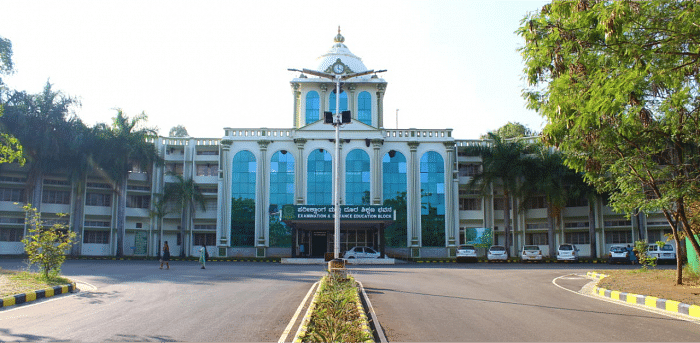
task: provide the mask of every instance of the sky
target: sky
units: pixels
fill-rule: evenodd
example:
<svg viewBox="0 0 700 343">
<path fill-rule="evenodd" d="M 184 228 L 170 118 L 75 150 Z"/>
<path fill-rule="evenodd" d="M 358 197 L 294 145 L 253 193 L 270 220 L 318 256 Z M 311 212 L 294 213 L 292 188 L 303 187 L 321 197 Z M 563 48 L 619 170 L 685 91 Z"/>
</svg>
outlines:
<svg viewBox="0 0 700 343">
<path fill-rule="evenodd" d="M 475 139 L 510 122 L 519 122 L 539 132 L 545 122 L 536 112 L 526 109 L 521 93 L 526 84 L 523 78 L 523 61 L 517 49 L 523 46 L 523 40 L 514 33 L 525 15 L 541 8 L 548 1 L 446 1 L 298 1 L 168 0 L 68 1 L 0 0 L 0 36 L 12 41 L 15 73 L 2 79 L 13 89 L 39 94 L 48 79 L 55 89 L 79 99 L 81 106 L 74 111 L 87 125 L 110 122 L 119 107 L 130 117 L 146 112 L 149 126 L 158 128 L 165 137 L 172 126 L 183 125 L 192 137 L 221 138 L 225 128 L 292 128 L 293 99 L 290 81 L 299 74 L 286 69 L 317 68 L 318 57 L 330 50 L 339 25 L 347 47 L 370 69 L 388 71 L 379 75 L 388 82 L 384 103 L 384 128 L 453 129 L 453 138 Z"/>
</svg>

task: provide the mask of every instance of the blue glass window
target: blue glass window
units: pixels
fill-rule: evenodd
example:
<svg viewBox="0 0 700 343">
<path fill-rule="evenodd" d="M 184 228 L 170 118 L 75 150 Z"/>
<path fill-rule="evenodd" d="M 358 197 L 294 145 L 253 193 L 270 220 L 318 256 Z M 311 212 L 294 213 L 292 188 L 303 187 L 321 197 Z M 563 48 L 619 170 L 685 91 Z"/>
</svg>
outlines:
<svg viewBox="0 0 700 343">
<path fill-rule="evenodd" d="M 345 173 L 346 188 L 345 203 L 349 205 L 370 205 L 370 164 L 369 155 L 364 151 L 360 149 L 354 149 L 347 155 Z"/>
<path fill-rule="evenodd" d="M 290 204 L 294 204 L 294 179 L 295 163 L 294 156 L 290 153 L 286 151 L 278 151 L 272 155 L 270 162 L 270 194 L 269 199 L 270 203 L 269 208 L 269 245 L 275 247 L 287 247 L 291 246 L 291 230 L 287 225 L 280 221 L 279 211 L 281 211 L 283 205 Z"/>
<path fill-rule="evenodd" d="M 332 163 L 332 156 L 327 150 L 318 149 L 311 152 L 308 158 L 307 165 L 307 204 L 312 205 L 324 205 L 333 204 L 333 181 L 332 174 L 333 170 Z"/>
<path fill-rule="evenodd" d="M 442 157 L 438 152 L 430 151 L 422 155 L 420 162 L 421 198 L 421 214 L 422 246 L 444 246 L 445 230 L 445 188 L 444 161 Z"/>
<path fill-rule="evenodd" d="M 372 126 L 371 103 L 371 97 L 369 92 L 364 91 L 359 94 L 358 99 L 358 120 L 368 125 Z"/>
<path fill-rule="evenodd" d="M 385 229 L 384 233 L 386 245 L 393 247 L 406 247 L 407 241 L 407 204 L 406 200 L 407 186 L 407 174 L 406 159 L 404 155 L 399 152 L 393 151 L 390 153 L 385 154 L 382 160 L 383 186 L 383 204 L 389 206 L 393 206 L 396 212 L 396 221 Z"/>
<path fill-rule="evenodd" d="M 319 120 L 320 112 L 320 101 L 319 94 L 315 91 L 311 91 L 306 94 L 306 109 L 305 124 L 307 125 L 315 122 Z"/>
<path fill-rule="evenodd" d="M 253 246 L 254 242 L 255 222 L 255 204 L 256 182 L 256 172 L 257 164 L 254 155 L 249 151 L 243 151 L 237 152 L 234 156 L 232 164 L 232 198 L 231 227 L 231 246 Z"/>
<path fill-rule="evenodd" d="M 348 106 L 348 101 L 347 94 L 345 91 L 341 91 L 340 96 L 340 111 L 346 111 Z M 336 95 L 334 91 L 330 93 L 329 102 L 329 110 L 330 112 L 335 113 L 336 107 Z"/>
</svg>

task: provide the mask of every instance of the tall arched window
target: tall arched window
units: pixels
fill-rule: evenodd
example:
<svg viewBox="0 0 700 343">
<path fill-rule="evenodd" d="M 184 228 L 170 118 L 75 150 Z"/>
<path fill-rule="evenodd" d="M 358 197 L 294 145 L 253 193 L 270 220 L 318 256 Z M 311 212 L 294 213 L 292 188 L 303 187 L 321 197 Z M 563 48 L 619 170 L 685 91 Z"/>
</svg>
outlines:
<svg viewBox="0 0 700 343">
<path fill-rule="evenodd" d="M 271 247 L 287 247 L 291 246 L 291 229 L 280 220 L 279 212 L 284 204 L 294 204 L 294 179 L 295 161 L 292 153 L 282 150 L 273 154 L 270 161 L 270 184 L 269 207 L 269 238 Z"/>
<path fill-rule="evenodd" d="M 332 171 L 333 171 L 331 154 L 327 151 L 322 149 L 318 149 L 311 152 L 308 158 L 307 179 L 307 203 L 310 205 L 333 204 L 332 197 L 333 192 Z"/>
<path fill-rule="evenodd" d="M 346 176 L 345 174 L 346 190 L 345 203 L 348 205 L 370 205 L 370 164 L 369 155 L 364 151 L 360 149 L 354 149 L 346 156 Z"/>
<path fill-rule="evenodd" d="M 371 97 L 369 92 L 364 91 L 359 94 L 358 99 L 358 120 L 368 125 L 372 126 L 371 103 Z"/>
<path fill-rule="evenodd" d="M 306 125 L 313 123 L 319 120 L 320 112 L 320 101 L 319 94 L 315 91 L 311 91 L 306 94 L 306 106 L 305 121 Z"/>
<path fill-rule="evenodd" d="M 383 188 L 383 204 L 387 206 L 393 206 L 396 212 L 396 221 L 385 229 L 385 241 L 387 246 L 396 247 L 406 247 L 407 243 L 407 168 L 406 159 L 404 155 L 393 150 L 384 155 L 382 162 Z"/>
<path fill-rule="evenodd" d="M 257 165 L 254 154 L 249 151 L 244 150 L 239 152 L 234 156 L 232 164 L 232 188 L 231 235 L 231 246 L 254 246 L 255 219 L 255 211 L 256 173 Z"/>
<path fill-rule="evenodd" d="M 420 162 L 421 204 L 422 246 L 444 246 L 445 228 L 445 188 L 444 161 L 442 157 L 438 152 L 430 151 L 422 155 Z"/>
<path fill-rule="evenodd" d="M 347 94 L 345 91 L 341 91 L 340 96 L 340 111 L 346 111 L 348 106 L 348 101 Z M 334 91 L 330 93 L 329 102 L 329 110 L 331 113 L 335 113 L 336 107 L 336 96 L 335 91 Z"/>
</svg>

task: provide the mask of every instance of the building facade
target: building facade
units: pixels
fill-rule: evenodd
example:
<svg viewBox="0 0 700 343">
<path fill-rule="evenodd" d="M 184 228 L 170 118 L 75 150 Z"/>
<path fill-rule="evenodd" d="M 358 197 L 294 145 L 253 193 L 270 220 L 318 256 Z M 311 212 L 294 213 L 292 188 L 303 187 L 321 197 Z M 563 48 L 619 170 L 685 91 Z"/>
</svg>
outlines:
<svg viewBox="0 0 700 343">
<path fill-rule="evenodd" d="M 345 80 L 338 95 L 333 80 L 301 73 L 290 81 L 292 97 L 292 128 L 244 128 L 226 127 L 222 138 L 183 138 L 161 137 L 153 142 L 166 164 L 145 171 L 133 170 L 128 177 L 124 253 L 128 256 L 157 256 L 163 241 L 169 241 L 172 255 L 192 255 L 205 244 L 213 257 L 296 257 L 319 256 L 333 251 L 332 221 L 284 221 L 281 214 L 285 205 L 305 206 L 318 211 L 333 204 L 335 135 L 334 126 L 323 123 L 324 112 L 350 111 L 352 121 L 340 128 L 339 194 L 344 211 L 379 211 L 389 208 L 396 213 L 391 221 L 341 221 L 341 252 L 355 246 L 370 246 L 396 257 L 451 257 L 458 245 L 465 243 L 468 228 L 493 228 L 494 244 L 503 244 L 503 198 L 498 185 L 493 185 L 491 194 L 484 195 L 468 187 L 469 180 L 482 168 L 480 158 L 465 155 L 467 146 L 489 144 L 485 141 L 454 139 L 451 129 L 385 129 L 383 101 L 388 83 L 374 72 Z M 76 187 L 65 174 L 58 173 L 44 176 L 41 209 L 44 220 L 64 222 L 79 229 L 78 252 L 83 256 L 112 256 L 116 254 L 117 195 L 110 183 L 98 175 L 88 175 L 83 187 Z M 599 199 L 590 207 L 586 198 L 569 203 L 559 216 L 554 245 L 565 242 L 575 244 L 583 255 L 603 256 L 611 244 L 631 244 L 637 239 L 658 240 L 670 230 L 662 215 L 627 215 L 614 212 Z M 22 208 L 14 203 L 24 201 L 27 178 L 27 168 L 12 164 L 0 168 L 0 255 L 10 255 L 23 253 L 22 237 L 27 233 Z M 548 255 L 547 218 L 546 203 L 543 198 L 528 202 L 526 210 L 518 211 L 519 199 L 513 199 L 511 256 L 525 243 L 538 245 Z M 176 174 L 195 181 L 205 199 L 204 208 L 198 207 L 183 223 L 178 210 L 158 211 L 158 200 L 168 183 L 177 182 Z M 319 57 L 315 70 L 326 73 L 350 74 L 368 71 L 362 60 L 350 52 L 339 32 L 330 50 Z M 588 227 L 591 219 L 595 222 L 597 251 L 590 252 Z M 81 218 L 59 217 L 58 213 L 79 213 Z M 184 236 L 179 232 L 182 225 L 186 227 Z"/>
</svg>

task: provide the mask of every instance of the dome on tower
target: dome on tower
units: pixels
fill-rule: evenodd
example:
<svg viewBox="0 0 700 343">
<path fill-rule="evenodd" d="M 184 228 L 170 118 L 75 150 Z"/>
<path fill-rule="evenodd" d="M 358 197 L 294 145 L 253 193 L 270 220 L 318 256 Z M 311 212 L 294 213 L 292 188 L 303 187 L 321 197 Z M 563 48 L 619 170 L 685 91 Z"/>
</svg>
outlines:
<svg viewBox="0 0 700 343">
<path fill-rule="evenodd" d="M 318 58 L 318 62 L 316 70 L 329 73 L 333 72 L 331 69 L 334 64 L 340 62 L 345 66 L 344 74 L 351 73 L 356 73 L 366 71 L 368 70 L 360 58 L 352 53 L 344 43 L 345 39 L 341 34 L 339 27 L 338 33 L 334 38 L 334 44 L 327 52 Z"/>
</svg>

